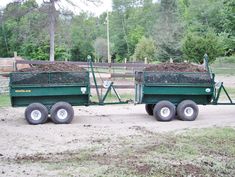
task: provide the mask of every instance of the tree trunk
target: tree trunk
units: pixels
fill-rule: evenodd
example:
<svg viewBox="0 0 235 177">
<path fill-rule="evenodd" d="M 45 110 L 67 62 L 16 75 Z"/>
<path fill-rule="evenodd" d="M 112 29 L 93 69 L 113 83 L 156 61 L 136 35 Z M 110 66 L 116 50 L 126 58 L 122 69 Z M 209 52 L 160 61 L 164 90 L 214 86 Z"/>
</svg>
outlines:
<svg viewBox="0 0 235 177">
<path fill-rule="evenodd" d="M 54 46 L 55 30 L 55 14 L 56 16 L 55 11 L 56 13 L 55 6 L 55 0 L 51 0 L 50 13 L 50 24 L 49 28 L 50 34 L 50 61 L 54 61 L 54 54 L 55 56 L 54 52 L 55 48 Z"/>
</svg>

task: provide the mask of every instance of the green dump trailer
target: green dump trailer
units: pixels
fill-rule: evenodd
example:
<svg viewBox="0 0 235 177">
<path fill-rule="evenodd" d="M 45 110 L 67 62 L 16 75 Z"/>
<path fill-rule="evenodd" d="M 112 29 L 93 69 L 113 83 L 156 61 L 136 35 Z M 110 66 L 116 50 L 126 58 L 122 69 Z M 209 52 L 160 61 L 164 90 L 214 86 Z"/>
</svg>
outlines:
<svg viewBox="0 0 235 177">
<path fill-rule="evenodd" d="M 106 92 L 104 95 L 100 94 L 96 80 L 92 63 L 91 58 L 88 58 L 89 60 L 90 71 L 76 72 L 18 72 L 14 72 L 10 74 L 10 91 L 11 103 L 13 107 L 26 106 L 25 115 L 26 120 L 31 124 L 41 124 L 46 122 L 49 116 L 54 123 L 62 124 L 71 122 L 74 116 L 74 111 L 72 106 L 84 106 L 95 105 L 118 104 L 127 104 L 129 101 L 122 101 L 114 87 L 113 82 L 109 82 L 106 85 Z M 135 72 L 135 104 L 145 104 L 146 111 L 149 115 L 153 115 L 158 121 L 169 121 L 177 116 L 183 120 L 191 121 L 197 118 L 199 110 L 198 105 L 218 104 L 225 105 L 234 105 L 233 101 L 232 101 L 222 83 L 216 83 L 214 79 L 214 74 L 211 73 L 207 64 L 207 71 L 203 72 L 188 73 L 180 72 L 155 72 L 143 71 Z M 94 82 L 98 99 L 97 103 L 91 102 L 90 97 L 90 82 L 89 77 L 91 73 Z M 117 102 L 106 103 L 105 100 L 111 90 L 113 90 L 119 101 Z M 223 89 L 229 99 L 229 103 L 219 103 L 218 100 Z"/>
<path fill-rule="evenodd" d="M 177 116 L 179 119 L 187 121 L 192 121 L 196 119 L 198 115 L 199 111 L 198 105 L 235 105 L 235 104 L 231 98 L 223 85 L 223 82 L 215 83 L 215 76 L 210 70 L 208 63 L 208 58 L 205 54 L 205 60 L 206 67 L 205 72 L 159 72 L 143 71 L 135 72 L 135 104 L 145 104 L 145 108 L 147 113 L 154 116 L 157 120 L 162 121 L 169 121 L 173 119 Z M 220 103 L 219 98 L 222 90 L 230 101 L 225 103 Z"/>
<path fill-rule="evenodd" d="M 177 113 L 182 120 L 193 120 L 197 118 L 198 112 L 198 105 L 205 105 L 210 104 L 213 98 L 215 89 L 214 86 L 214 77 L 209 72 L 195 73 L 173 72 L 151 72 L 148 71 L 144 72 L 135 72 L 135 102 L 138 104 L 146 104 L 146 110 L 149 115 L 154 115 L 157 120 L 164 121 L 169 121 L 173 119 Z"/>
<path fill-rule="evenodd" d="M 56 123 L 69 123 L 73 120 L 74 112 L 72 106 L 89 105 L 90 91 L 89 71 L 85 71 L 83 72 L 30 72 L 26 73 L 24 72 L 14 72 L 10 74 L 10 89 L 11 103 L 13 107 L 19 107 L 26 106 L 25 115 L 27 121 L 31 124 L 39 124 L 43 123 L 47 121 L 48 115 L 50 115 L 52 120 Z"/>
</svg>

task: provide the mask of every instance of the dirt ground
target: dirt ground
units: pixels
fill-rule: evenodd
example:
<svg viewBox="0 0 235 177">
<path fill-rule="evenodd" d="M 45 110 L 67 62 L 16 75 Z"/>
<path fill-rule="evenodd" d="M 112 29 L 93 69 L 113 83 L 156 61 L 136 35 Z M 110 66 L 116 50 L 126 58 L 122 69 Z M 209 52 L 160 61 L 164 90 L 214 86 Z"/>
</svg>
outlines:
<svg viewBox="0 0 235 177">
<path fill-rule="evenodd" d="M 192 160 L 177 160 L 177 154 L 172 157 L 161 156 L 149 153 L 158 150 L 162 150 L 162 144 L 168 149 L 172 146 L 174 148 L 170 151 L 165 151 L 169 154 L 173 154 L 175 146 L 171 145 L 177 143 L 177 140 L 171 139 L 167 135 L 162 141 L 158 134 L 166 134 L 170 133 L 177 134 L 187 130 L 211 127 L 230 127 L 235 128 L 235 106 L 200 106 L 200 112 L 198 118 L 192 122 L 185 122 L 176 119 L 170 122 L 158 122 L 152 116 L 148 116 L 145 112 L 144 105 L 131 105 L 102 106 L 82 107 L 75 107 L 75 117 L 72 123 L 68 125 L 56 125 L 49 121 L 48 123 L 36 126 L 28 125 L 24 118 L 24 108 L 0 108 L 0 177 L 23 177 L 27 176 L 34 177 L 66 177 L 71 176 L 75 177 L 104 176 L 117 177 L 135 176 L 150 176 L 151 172 L 155 176 L 235 176 L 235 156 L 220 154 L 227 149 L 228 142 L 225 135 L 225 140 L 218 145 L 225 148 L 221 150 L 219 148 L 214 156 L 212 150 L 206 155 L 201 155 L 200 149 L 198 153 L 200 157 Z M 235 88 L 235 76 L 217 76 L 216 81 L 224 81 L 224 85 L 230 88 Z M 191 153 L 194 153 L 194 147 L 191 149 L 186 148 L 187 154 L 185 159 L 189 158 Z M 133 90 L 122 90 L 118 93 L 125 94 L 133 93 Z M 121 84 L 133 84 L 132 80 L 121 81 Z M 162 173 L 155 175 L 151 170 L 155 168 Z M 135 171 L 128 171 L 128 175 L 122 173 L 127 168 Z M 164 173 L 172 170 L 177 170 L 170 173 Z M 180 144 L 180 152 L 179 157 L 182 156 Z M 170 142 L 164 145 L 166 140 Z M 148 164 L 142 159 L 148 160 Z M 185 148 L 185 143 L 181 146 Z M 231 143 L 235 144 L 234 139 Z M 120 81 L 114 82 L 120 84 Z M 161 167 L 165 164 L 167 167 Z"/>
<path fill-rule="evenodd" d="M 215 81 L 218 82 L 223 82 L 225 87 L 235 88 L 235 76 L 229 75 L 216 75 Z"/>
<path fill-rule="evenodd" d="M 121 148 L 125 146 L 127 140 L 142 143 L 143 145 L 145 137 L 157 133 L 161 133 L 174 131 L 176 133 L 187 129 L 211 127 L 235 127 L 235 106 L 200 106 L 200 113 L 197 119 L 192 122 L 186 122 L 175 119 L 171 122 L 158 122 L 152 117 L 147 115 L 144 109 L 144 105 L 118 105 L 114 106 L 107 106 L 103 107 L 98 106 L 88 107 L 75 107 L 75 118 L 71 124 L 67 125 L 56 125 L 50 122 L 45 124 L 36 126 L 28 125 L 24 118 L 24 108 L 0 108 L 0 164 L 0 176 L 12 177 L 37 176 L 72 176 L 66 175 L 75 162 L 73 162 L 71 167 L 67 167 L 64 172 L 57 163 L 61 163 L 80 153 L 79 159 L 83 158 L 92 151 L 95 155 L 93 160 L 99 157 L 99 162 L 106 164 L 108 159 L 104 158 L 106 154 L 112 154 L 112 157 L 118 158 L 117 154 Z M 97 176 L 95 175 L 89 175 L 89 171 L 86 173 L 86 164 L 80 165 L 79 172 L 74 168 L 76 176 Z M 143 165 L 137 168 L 141 173 L 146 171 L 150 167 Z M 97 170 L 101 170 L 97 165 Z"/>
</svg>

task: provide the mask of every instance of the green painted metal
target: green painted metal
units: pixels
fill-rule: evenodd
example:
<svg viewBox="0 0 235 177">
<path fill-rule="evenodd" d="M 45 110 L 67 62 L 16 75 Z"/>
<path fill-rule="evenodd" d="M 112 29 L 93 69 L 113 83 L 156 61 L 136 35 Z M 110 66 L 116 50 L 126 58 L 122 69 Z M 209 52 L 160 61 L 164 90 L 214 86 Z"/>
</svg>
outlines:
<svg viewBox="0 0 235 177">
<path fill-rule="evenodd" d="M 19 97 L 26 96 L 24 97 L 33 96 L 53 96 L 74 95 L 84 95 L 84 94 L 88 95 L 89 93 L 89 87 L 87 86 L 83 86 L 77 85 L 79 86 L 73 85 L 69 86 L 44 86 L 32 87 L 28 86 L 22 87 L 12 86 L 10 92 L 11 92 L 11 96 L 15 97 Z M 86 90 L 85 93 L 81 91 L 82 89 L 83 88 Z"/>
<path fill-rule="evenodd" d="M 103 104 L 105 101 L 112 88 L 113 82 L 111 82 L 108 88 L 107 89 L 107 90 L 104 96 L 103 96 L 101 104 Z"/>
<path fill-rule="evenodd" d="M 87 61 L 88 60 L 91 71 L 93 78 L 93 82 L 94 80 L 97 95 L 99 103 L 102 103 L 102 99 L 101 96 L 99 92 L 98 86 L 95 75 L 94 70 L 93 64 L 91 56 L 88 55 L 87 57 Z"/>
<path fill-rule="evenodd" d="M 167 86 L 144 86 L 143 90 L 143 94 L 147 95 L 148 94 L 152 95 L 153 94 L 164 95 L 168 94 L 166 95 L 207 95 L 212 96 L 213 94 L 213 87 L 209 86 L 208 87 L 204 87 L 182 86 L 169 86 L 165 85 Z M 210 90 L 209 92 L 207 91 Z"/>
<path fill-rule="evenodd" d="M 206 87 L 202 87 L 196 86 L 198 87 L 180 85 L 182 86 L 167 86 L 169 85 L 161 86 L 148 86 L 136 84 L 136 90 L 137 88 L 136 95 L 136 102 L 139 104 L 145 103 L 146 104 L 154 104 L 158 102 L 163 100 L 167 100 L 173 103 L 177 104 L 184 100 L 185 100 L 189 99 L 194 101 L 198 104 L 200 104 L 205 105 L 210 103 L 213 97 L 214 90 L 213 86 Z"/>
<path fill-rule="evenodd" d="M 97 83 L 91 58 L 88 56 L 89 65 L 90 67 L 92 76 L 94 81 L 99 102 L 97 103 L 92 103 L 90 100 L 90 88 L 89 71 L 85 72 L 49 72 L 25 73 L 27 72 L 11 73 L 10 76 L 10 91 L 11 103 L 13 107 L 27 106 L 32 103 L 38 102 L 46 105 L 49 110 L 51 106 L 57 102 L 62 101 L 67 102 L 74 106 L 78 106 L 83 105 L 87 106 L 92 105 L 120 104 L 125 104 L 129 101 L 122 101 L 115 89 L 112 82 L 109 86 L 104 96 L 100 95 Z M 105 103 L 105 101 L 111 91 L 113 90 L 118 99 L 118 102 Z"/>
<path fill-rule="evenodd" d="M 99 93 L 98 85 L 96 79 L 94 71 L 93 63 L 91 57 L 89 56 L 87 57 L 91 71 L 93 78 L 93 79 L 95 86 L 98 99 L 98 103 L 92 103 L 93 105 L 96 104 L 101 105 L 118 104 L 125 104 L 129 102 L 127 101 L 122 101 L 113 84 L 113 82 L 111 82 L 106 91 L 104 95 L 103 97 L 103 95 Z M 113 102 L 109 103 L 105 102 L 106 98 L 107 98 L 109 93 L 111 93 L 111 90 L 113 90 L 115 94 L 115 95 L 118 99 L 118 102 Z"/>
<path fill-rule="evenodd" d="M 67 102 L 74 106 L 87 106 L 91 103 L 88 102 L 89 98 L 89 96 L 87 95 L 63 95 L 59 96 L 56 95 L 52 96 L 39 96 L 41 97 L 36 96 L 20 97 L 11 97 L 11 102 L 13 107 L 20 107 L 27 106 L 32 103 L 39 102 L 37 103 L 41 103 L 49 107 L 50 108 L 54 103 L 62 101 Z"/>
<path fill-rule="evenodd" d="M 70 76 L 67 72 L 45 73 L 41 73 L 45 76 L 40 82 L 43 84 L 39 84 L 39 82 L 32 84 L 32 80 L 27 80 L 27 73 L 22 73 L 11 73 L 10 78 L 10 91 L 11 103 L 13 107 L 26 106 L 32 103 L 38 102 L 43 104 L 49 107 L 56 103 L 56 102 L 63 101 L 67 102 L 74 106 L 83 105 L 90 105 L 90 91 L 89 76 L 89 72 L 84 73 L 81 75 L 86 77 L 81 81 L 77 83 L 71 81 L 71 78 L 68 78 L 68 82 L 64 81 L 65 80 L 60 81 L 61 76 L 68 76 L 75 77 L 77 74 L 79 77 L 79 73 L 73 73 Z M 33 75 L 32 77 L 37 78 L 37 73 L 29 73 L 29 76 Z M 58 84 L 54 83 L 56 78 L 56 73 L 58 76 Z M 55 77 L 53 82 L 53 80 L 51 76 Z M 17 75 L 15 79 L 14 75 Z M 49 78 L 45 80 L 44 78 Z"/>
<path fill-rule="evenodd" d="M 117 92 L 114 86 L 113 87 L 113 82 L 111 82 L 109 86 L 110 87 L 108 87 L 106 92 L 102 98 L 102 102 L 98 103 L 101 105 L 114 104 L 125 104 L 129 102 L 127 101 L 122 101 L 121 98 Z M 105 102 L 106 98 L 107 98 L 109 93 L 111 93 L 111 89 L 112 90 L 114 91 L 116 98 L 117 96 L 118 102 L 113 102 L 109 103 Z"/>
<path fill-rule="evenodd" d="M 181 73 L 173 72 L 136 72 L 135 77 L 136 80 L 135 85 L 135 102 L 138 104 L 155 104 L 160 101 L 164 100 L 168 100 L 176 105 L 180 103 L 181 101 L 186 100 L 192 100 L 198 104 L 206 105 L 211 103 L 214 97 L 215 91 L 215 86 L 214 75 L 210 72 L 208 64 L 208 58 L 205 54 L 205 60 L 206 64 L 207 72 L 203 73 L 191 73 L 179 72 Z"/>
<path fill-rule="evenodd" d="M 219 83 L 217 84 L 219 84 L 219 88 L 216 88 L 215 86 L 215 95 L 214 93 L 212 104 L 215 105 L 235 105 L 235 101 L 234 103 L 231 97 L 230 97 L 226 89 L 223 84 L 223 82 Z M 219 102 L 219 100 L 221 93 L 222 89 L 223 90 L 226 96 L 229 101 L 230 102 L 224 103 Z"/>
<path fill-rule="evenodd" d="M 129 102 L 127 101 L 122 101 L 115 88 L 112 81 L 107 89 L 105 95 L 100 95 L 91 59 L 92 58 L 88 57 L 89 64 L 95 85 L 98 98 L 98 103 L 90 102 L 90 89 L 89 70 L 86 74 L 79 77 L 79 73 L 56 72 L 46 73 L 48 72 L 39 73 L 40 75 L 34 75 L 34 73 L 10 73 L 10 91 L 11 103 L 13 107 L 26 106 L 32 103 L 38 102 L 44 104 L 50 109 L 51 106 L 57 102 L 64 101 L 69 103 L 74 106 L 86 105 L 84 106 L 94 105 L 126 104 Z M 209 68 L 207 63 L 208 72 L 198 76 L 200 82 L 191 82 L 190 79 L 196 73 L 170 73 L 171 77 L 178 75 L 175 80 L 171 78 L 169 82 L 165 83 L 163 79 L 161 82 L 156 82 L 158 73 L 138 72 L 138 80 L 135 84 L 135 103 L 140 104 L 154 104 L 163 100 L 168 100 L 177 105 L 181 101 L 189 99 L 194 101 L 198 104 L 235 105 L 224 87 L 223 82 L 217 90 L 215 87 L 214 74 L 210 73 Z M 119 102 L 105 102 L 106 99 L 111 90 L 113 90 Z M 229 99 L 229 103 L 220 103 L 218 102 L 222 89 Z M 74 82 L 70 80 L 66 82 L 62 79 L 68 77 L 76 78 Z M 35 80 L 27 81 L 28 77 L 35 77 Z M 12 82 L 15 75 L 16 82 Z M 24 74 L 25 79 L 20 80 Z M 159 74 L 164 76 L 164 72 Z M 209 81 L 204 79 L 209 77 Z M 205 61 L 208 61 L 205 55 Z M 165 74 L 169 75 L 169 72 Z"/>
</svg>

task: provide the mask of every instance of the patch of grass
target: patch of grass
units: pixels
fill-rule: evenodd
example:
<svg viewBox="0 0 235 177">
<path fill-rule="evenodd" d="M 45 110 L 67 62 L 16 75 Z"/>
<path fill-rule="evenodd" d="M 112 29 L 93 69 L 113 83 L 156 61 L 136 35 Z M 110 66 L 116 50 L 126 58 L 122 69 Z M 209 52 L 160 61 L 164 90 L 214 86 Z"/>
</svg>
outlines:
<svg viewBox="0 0 235 177">
<path fill-rule="evenodd" d="M 165 133 L 161 134 L 152 132 L 150 133 L 141 128 L 135 129 L 139 134 L 126 137 L 121 137 L 110 142 L 102 145 L 102 147 L 98 141 L 99 147 L 96 143 L 89 148 L 75 152 L 67 152 L 47 155 L 48 157 L 38 155 L 33 163 L 40 163 L 45 170 L 46 171 L 52 171 L 58 176 L 75 176 L 79 174 L 79 176 L 95 176 L 124 177 L 167 176 L 235 176 L 235 129 L 231 128 L 214 128 L 189 130 L 176 133 Z M 35 159 L 34 157 L 26 158 L 25 157 L 21 159 L 26 163 L 32 163 L 32 158 Z M 112 151 L 109 150 L 111 147 Z"/>
<path fill-rule="evenodd" d="M 235 69 L 234 71 L 235 63 L 235 58 L 234 56 L 232 57 L 222 57 L 217 59 L 211 66 L 212 70 L 215 74 L 224 75 L 235 75 Z"/>
<path fill-rule="evenodd" d="M 116 97 L 115 93 L 110 94 L 110 92 L 106 98 L 105 102 L 117 102 L 118 100 L 117 95 Z M 134 100 L 134 95 L 132 94 L 119 94 L 120 97 L 122 101 L 131 100 L 129 99 Z M 91 95 L 93 96 L 90 98 L 92 102 L 98 102 L 98 97 L 95 93 L 95 95 Z"/>
<path fill-rule="evenodd" d="M 229 95 L 232 100 L 235 100 L 235 88 L 226 88 L 226 92 L 227 91 Z M 229 101 L 225 93 L 223 92 L 225 91 L 221 91 L 221 94 L 219 100 L 220 102 L 222 100 Z"/>
<path fill-rule="evenodd" d="M 10 99 L 9 95 L 0 95 L 0 107 L 6 107 L 10 106 Z"/>
<path fill-rule="evenodd" d="M 225 64 L 230 63 L 228 64 L 234 63 L 235 65 L 235 56 L 232 56 L 228 57 L 221 57 L 217 58 L 215 62 L 213 63 L 218 64 Z"/>
<path fill-rule="evenodd" d="M 220 75 L 235 75 L 235 70 L 232 68 L 224 68 L 220 67 L 222 68 L 218 67 L 212 67 L 213 74 L 214 73 Z"/>
</svg>

